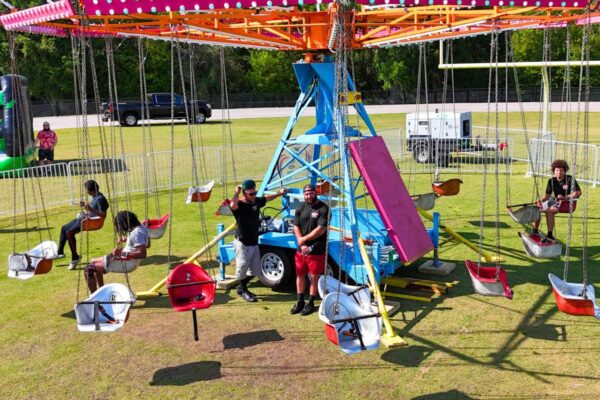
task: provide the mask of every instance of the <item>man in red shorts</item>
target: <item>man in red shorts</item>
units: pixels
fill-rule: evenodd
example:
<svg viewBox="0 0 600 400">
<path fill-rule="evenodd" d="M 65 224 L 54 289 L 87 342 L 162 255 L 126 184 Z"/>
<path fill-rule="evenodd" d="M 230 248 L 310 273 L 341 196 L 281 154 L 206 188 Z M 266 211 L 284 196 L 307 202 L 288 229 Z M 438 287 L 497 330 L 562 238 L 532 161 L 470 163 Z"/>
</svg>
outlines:
<svg viewBox="0 0 600 400">
<path fill-rule="evenodd" d="M 50 129 L 50 124 L 46 120 L 43 124 L 43 129 L 38 132 L 35 143 L 39 146 L 38 152 L 39 166 L 48 165 L 53 163 L 54 159 L 54 149 L 57 143 L 58 139 L 56 133 Z"/>
<path fill-rule="evenodd" d="M 315 185 L 307 184 L 303 190 L 305 203 L 296 209 L 295 213 L 294 230 L 298 245 L 298 249 L 295 255 L 296 275 L 297 301 L 291 310 L 291 314 L 308 315 L 315 311 L 314 300 L 318 294 L 318 278 L 325 272 L 326 258 L 327 231 L 329 214 L 329 207 L 317 198 Z M 310 274 L 311 281 L 308 301 L 305 305 L 304 297 L 306 286 L 306 273 Z"/>
</svg>

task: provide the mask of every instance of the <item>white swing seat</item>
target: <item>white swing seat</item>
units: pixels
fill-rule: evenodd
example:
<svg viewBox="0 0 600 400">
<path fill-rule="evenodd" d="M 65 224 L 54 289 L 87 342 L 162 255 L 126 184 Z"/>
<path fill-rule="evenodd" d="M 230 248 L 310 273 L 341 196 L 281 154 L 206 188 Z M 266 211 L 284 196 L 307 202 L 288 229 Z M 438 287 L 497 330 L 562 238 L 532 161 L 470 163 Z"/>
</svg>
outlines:
<svg viewBox="0 0 600 400">
<path fill-rule="evenodd" d="M 119 329 L 124 325 L 128 318 L 131 305 L 135 303 L 135 297 L 125 285 L 117 283 L 112 283 L 104 286 L 95 291 L 90 297 L 83 302 L 76 304 L 74 308 L 76 316 L 78 330 L 82 332 L 113 332 Z"/>
<path fill-rule="evenodd" d="M 328 339 L 334 344 L 340 347 L 343 352 L 347 354 L 354 354 L 364 350 L 374 350 L 378 349 L 380 345 L 381 329 L 382 321 L 380 315 L 360 307 L 353 298 L 342 293 L 330 293 L 325 296 L 319 308 L 319 318 L 325 322 L 325 332 Z"/>
<path fill-rule="evenodd" d="M 427 193 L 425 194 L 413 196 L 413 200 L 416 206 L 421 209 L 427 211 L 433 209 L 435 205 L 435 201 L 438 196 L 434 193 Z"/>
<path fill-rule="evenodd" d="M 367 287 L 355 286 L 342 283 L 337 279 L 333 277 L 325 275 L 323 275 L 319 279 L 318 286 L 319 295 L 323 300 L 327 294 L 340 292 L 351 297 L 360 307 L 371 312 L 373 312 L 370 289 Z M 322 319 L 324 323 L 328 321 Z M 320 313 L 318 317 L 321 317 Z"/>
<path fill-rule="evenodd" d="M 57 258 L 57 244 L 53 241 L 45 241 L 32 249 L 23 253 L 16 253 L 8 255 L 8 277 L 24 280 L 32 278 L 33 276 L 48 273 L 52 267 L 52 260 Z"/>
<path fill-rule="evenodd" d="M 186 204 L 190 204 L 193 202 L 205 202 L 209 200 L 215 182 L 216 181 L 212 180 L 204 186 L 196 187 L 189 187 L 187 196 L 186 200 Z"/>
<path fill-rule="evenodd" d="M 478 264 L 469 260 L 465 260 L 465 264 L 469 273 L 474 291 L 480 295 L 489 296 L 503 296 L 508 299 L 512 299 L 513 295 L 512 289 L 509 287 L 506 272 L 503 268 L 498 268 L 494 266 L 478 266 Z"/>
<path fill-rule="evenodd" d="M 141 259 L 134 259 L 122 257 L 116 257 L 111 259 L 108 263 L 107 268 L 110 272 L 121 273 L 130 273 L 134 271 L 141 263 Z"/>
<path fill-rule="evenodd" d="M 544 242 L 545 237 L 538 233 L 523 233 L 519 232 L 519 236 L 521 237 L 526 253 L 532 257 L 541 258 L 552 258 L 561 256 L 562 251 L 562 247 L 561 243 L 555 240 L 549 240 Z"/>
<path fill-rule="evenodd" d="M 507 211 L 513 220 L 518 223 L 523 224 L 530 224 L 540 219 L 540 210 L 538 206 L 534 204 L 526 205 L 522 207 L 517 209 L 513 209 L 512 207 L 507 207 Z"/>
<path fill-rule="evenodd" d="M 589 284 L 584 289 L 584 285 L 579 283 L 571 283 L 565 282 L 553 274 L 549 272 L 548 277 L 552 285 L 553 290 L 558 309 L 566 314 L 584 316 L 593 316 L 600 320 L 600 309 L 596 301 L 595 292 L 593 285 Z"/>
</svg>

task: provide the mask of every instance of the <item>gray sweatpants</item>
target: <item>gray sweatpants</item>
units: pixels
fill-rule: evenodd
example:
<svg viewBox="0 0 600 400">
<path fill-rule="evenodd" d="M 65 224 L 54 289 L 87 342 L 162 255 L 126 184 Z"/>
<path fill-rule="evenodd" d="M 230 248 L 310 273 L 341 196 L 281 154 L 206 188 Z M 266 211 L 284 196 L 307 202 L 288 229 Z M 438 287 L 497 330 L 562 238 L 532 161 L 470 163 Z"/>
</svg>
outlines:
<svg viewBox="0 0 600 400">
<path fill-rule="evenodd" d="M 251 276 L 258 276 L 260 273 L 260 254 L 258 245 L 251 246 L 247 246 L 238 240 L 236 239 L 233 243 L 236 259 L 236 272 L 235 276 L 239 281 L 247 276 L 249 271 Z"/>
</svg>

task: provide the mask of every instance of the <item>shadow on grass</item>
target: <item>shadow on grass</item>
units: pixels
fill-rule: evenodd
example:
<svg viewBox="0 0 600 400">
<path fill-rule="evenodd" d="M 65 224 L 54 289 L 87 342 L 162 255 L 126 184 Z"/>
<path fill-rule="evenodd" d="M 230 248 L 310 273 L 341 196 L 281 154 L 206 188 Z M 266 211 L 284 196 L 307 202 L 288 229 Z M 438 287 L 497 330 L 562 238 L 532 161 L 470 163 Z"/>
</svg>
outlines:
<svg viewBox="0 0 600 400">
<path fill-rule="evenodd" d="M 62 314 L 61 313 L 61 317 L 75 320 L 76 318 L 76 317 L 74 309 L 71 309 L 71 310 Z"/>
<path fill-rule="evenodd" d="M 416 345 L 405 348 L 393 349 L 386 352 L 381 356 L 381 360 L 406 367 L 417 367 L 422 364 L 424 360 L 432 354 L 433 349 L 423 346 Z"/>
<path fill-rule="evenodd" d="M 484 221 L 483 224 L 484 228 L 495 228 L 495 221 Z M 500 229 L 505 229 L 509 228 L 512 229 L 512 226 L 504 222 L 500 221 L 499 220 L 498 227 Z M 479 227 L 481 223 L 482 222 L 478 220 L 468 221 L 469 224 L 474 226 Z M 478 238 L 478 235 L 475 236 Z"/>
<path fill-rule="evenodd" d="M 428 394 L 423 395 L 412 398 L 412 400 L 451 400 L 449 399 L 456 400 L 469 400 L 474 399 L 463 392 L 453 389 L 445 392 L 440 392 Z"/>
<path fill-rule="evenodd" d="M 284 339 L 276 330 L 272 329 L 270 330 L 266 330 L 234 334 L 223 337 L 224 350 L 233 349 L 240 349 L 270 342 L 283 341 Z"/>
<path fill-rule="evenodd" d="M 221 378 L 221 363 L 216 361 L 200 361 L 198 362 L 190 363 L 172 367 L 168 367 L 160 369 L 155 372 L 149 385 L 154 386 L 169 386 L 167 385 L 180 386 L 187 385 L 195 382 L 215 380 Z"/>
</svg>

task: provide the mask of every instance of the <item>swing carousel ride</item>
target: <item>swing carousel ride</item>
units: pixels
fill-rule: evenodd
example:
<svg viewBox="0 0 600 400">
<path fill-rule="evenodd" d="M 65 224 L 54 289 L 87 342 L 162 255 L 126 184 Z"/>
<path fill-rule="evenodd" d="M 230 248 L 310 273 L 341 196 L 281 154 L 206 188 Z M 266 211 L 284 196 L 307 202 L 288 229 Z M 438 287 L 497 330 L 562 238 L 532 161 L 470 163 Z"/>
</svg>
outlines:
<svg viewBox="0 0 600 400">
<path fill-rule="evenodd" d="M 256 49 L 306 52 L 304 61 L 293 65 L 302 92 L 260 187 L 259 195 L 290 184 L 327 182 L 322 196 L 339 205 L 332 210 L 328 253 L 339 265 L 352 264 L 344 271 L 360 284 L 369 284 L 380 307 L 373 308 L 358 295 L 365 287 L 348 288 L 330 276 L 321 285 L 323 300 L 319 316 L 325 324 L 328 338 L 348 353 L 379 347 L 379 338 L 389 346 L 405 344 L 392 330 L 378 287 L 380 279 L 402 264 L 410 263 L 433 249 L 430 237 L 419 216 L 419 210 L 401 205 L 414 204 L 383 141 L 377 135 L 346 67 L 349 50 L 390 47 L 486 34 L 496 35 L 503 31 L 565 27 L 569 24 L 584 25 L 600 22 L 600 13 L 594 12 L 597 4 L 578 0 L 426 0 L 400 0 L 393 4 L 388 0 L 360 0 L 355 3 L 317 0 L 150 0 L 84 0 L 73 4 L 68 0 L 60 0 L 24 10 L 11 9 L 10 13 L 0 16 L 0 22 L 7 31 L 76 38 L 138 38 Z M 138 294 L 138 298 L 160 296 L 160 288 L 166 285 L 176 311 L 193 311 L 197 337 L 195 310 L 208 307 L 214 297 L 215 283 L 210 276 L 197 272 L 196 254 L 171 272 L 168 277 L 149 291 Z M 484 267 L 469 261 L 467 265 L 475 290 L 481 294 L 512 296 L 504 270 L 498 267 Z M 292 139 L 293 126 L 312 100 L 317 107 L 317 126 Z M 84 301 L 86 325 L 96 331 L 106 298 Z M 282 225 L 281 232 L 270 232 L 260 237 L 268 245 L 294 247 L 294 238 Z M 348 107 L 353 106 L 370 133 L 364 134 L 348 124 Z M 355 204 L 369 195 L 377 210 L 358 210 Z M 233 227 L 229 227 L 205 246 L 210 247 L 221 241 Z M 385 259 L 373 256 L 393 247 L 398 253 Z M 301 190 L 292 188 L 289 203 L 302 198 Z M 119 297 L 121 305 L 128 306 L 132 300 L 126 294 Z M 125 319 L 129 307 L 122 307 L 120 321 Z M 364 183 L 365 193 L 357 193 L 358 183 Z M 399 189 L 392 195 L 385 190 L 391 186 Z M 354 166 L 359 170 L 359 178 L 353 177 Z M 288 207 L 286 218 L 293 217 Z M 382 319 L 386 333 L 381 333 Z M 409 228 L 412 234 L 401 233 Z"/>
</svg>

